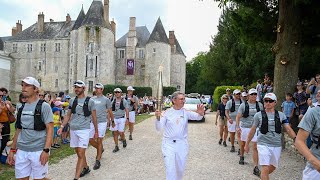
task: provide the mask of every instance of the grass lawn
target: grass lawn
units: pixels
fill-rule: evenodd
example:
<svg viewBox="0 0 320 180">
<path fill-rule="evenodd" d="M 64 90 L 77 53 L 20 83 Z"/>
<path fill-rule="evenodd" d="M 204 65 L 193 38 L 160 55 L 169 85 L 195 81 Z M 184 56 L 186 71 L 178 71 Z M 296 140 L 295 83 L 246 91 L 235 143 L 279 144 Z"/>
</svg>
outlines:
<svg viewBox="0 0 320 180">
<path fill-rule="evenodd" d="M 66 157 L 71 156 L 69 155 L 75 154 L 74 149 L 70 148 L 68 143 L 65 145 L 61 144 L 61 148 L 52 150 L 51 151 L 50 157 L 49 164 L 55 164 Z M 11 167 L 7 165 L 0 164 L 0 180 L 14 180 L 15 178 L 14 171 L 14 167 Z M 136 116 L 136 124 L 137 124 L 153 116 L 152 115 L 144 114 L 143 114 L 141 115 Z M 15 131 L 14 124 L 11 124 L 11 133 L 13 137 Z M 105 137 L 111 137 L 111 131 L 108 130 Z"/>
</svg>

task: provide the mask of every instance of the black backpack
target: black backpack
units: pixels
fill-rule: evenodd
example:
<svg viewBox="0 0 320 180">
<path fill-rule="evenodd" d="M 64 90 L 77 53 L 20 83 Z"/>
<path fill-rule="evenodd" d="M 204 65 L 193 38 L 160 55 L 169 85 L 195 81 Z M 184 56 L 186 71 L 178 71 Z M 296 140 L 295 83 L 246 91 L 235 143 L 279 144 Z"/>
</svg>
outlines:
<svg viewBox="0 0 320 180">
<path fill-rule="evenodd" d="M 230 110 L 230 112 L 234 112 L 235 110 L 235 101 L 236 100 L 232 99 L 232 106 Z M 240 103 L 241 105 L 242 101 L 240 98 Z"/>
<path fill-rule="evenodd" d="M 41 111 L 44 100 L 39 100 L 36 106 L 34 114 L 34 127 L 33 129 L 29 128 L 26 128 L 22 127 L 21 122 L 21 117 L 23 109 L 25 105 L 25 103 L 22 103 L 22 106 L 19 108 L 17 116 L 16 127 L 18 129 L 29 129 L 37 131 L 42 131 L 46 129 L 46 125 L 45 124 L 42 120 Z"/>
<path fill-rule="evenodd" d="M 266 113 L 263 109 L 261 112 L 262 118 L 262 124 L 260 130 L 260 131 L 262 134 L 266 134 L 268 131 L 268 118 Z M 279 114 L 277 110 L 275 110 L 275 115 L 274 119 L 275 123 L 275 132 L 279 134 L 281 133 L 281 124 Z"/>
<path fill-rule="evenodd" d="M 91 97 L 87 96 L 84 102 L 83 108 L 84 116 L 87 117 L 91 115 L 91 110 L 90 112 L 88 107 L 89 101 Z M 75 97 L 75 98 L 72 105 L 71 111 L 74 115 L 76 112 L 76 107 L 78 104 L 78 97 Z"/>
<path fill-rule="evenodd" d="M 249 115 L 249 105 L 247 101 L 245 101 L 245 110 L 242 116 L 242 117 L 247 118 Z M 259 104 L 256 100 L 256 109 L 258 113 L 260 110 Z"/>
<path fill-rule="evenodd" d="M 116 98 L 115 97 L 112 103 L 112 111 L 115 111 Z M 124 110 L 125 108 L 123 102 L 123 98 L 121 98 L 120 107 L 121 110 Z"/>
<path fill-rule="evenodd" d="M 135 102 L 132 102 L 130 99 L 130 106 L 133 107 L 133 111 L 135 111 L 135 107 L 134 106 Z M 128 96 L 126 95 L 125 99 L 128 100 Z M 131 97 L 134 98 L 136 96 Z"/>
</svg>

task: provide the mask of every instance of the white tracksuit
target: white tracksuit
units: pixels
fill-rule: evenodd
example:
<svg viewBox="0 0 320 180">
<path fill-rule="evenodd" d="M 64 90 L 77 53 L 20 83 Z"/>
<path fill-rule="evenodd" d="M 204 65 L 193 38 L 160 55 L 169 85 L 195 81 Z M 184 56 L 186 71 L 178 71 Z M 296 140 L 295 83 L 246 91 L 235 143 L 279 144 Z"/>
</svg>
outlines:
<svg viewBox="0 0 320 180">
<path fill-rule="evenodd" d="M 187 139 L 188 129 L 188 119 L 196 120 L 200 120 L 204 117 L 195 112 L 185 110 L 184 108 L 179 109 L 181 110 L 176 110 L 172 107 L 165 111 L 160 119 L 160 121 L 156 120 L 156 127 L 157 131 L 164 129 L 162 148 L 163 157 L 165 162 L 166 172 L 166 180 L 181 180 L 183 176 L 185 167 L 186 160 L 188 152 L 188 143 Z"/>
</svg>

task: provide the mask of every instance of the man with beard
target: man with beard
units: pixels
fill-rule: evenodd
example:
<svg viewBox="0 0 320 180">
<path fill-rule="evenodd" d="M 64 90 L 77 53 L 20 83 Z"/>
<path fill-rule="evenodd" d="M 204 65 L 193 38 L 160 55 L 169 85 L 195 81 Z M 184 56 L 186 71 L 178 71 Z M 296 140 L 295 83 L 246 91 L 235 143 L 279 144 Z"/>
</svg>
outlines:
<svg viewBox="0 0 320 180">
<path fill-rule="evenodd" d="M 75 176 L 74 180 L 84 176 L 90 172 L 90 170 L 86 160 L 85 152 L 89 142 L 90 126 L 90 122 L 93 122 L 95 132 L 94 134 L 94 138 L 98 138 L 98 129 L 97 124 L 96 111 L 94 105 L 94 101 L 90 97 L 86 97 L 84 93 L 85 91 L 85 84 L 82 80 L 77 80 L 74 84 L 74 91 L 77 96 L 71 99 L 69 106 L 69 110 L 67 114 L 64 119 L 64 121 L 58 131 L 58 134 L 61 134 L 63 128 L 69 121 L 70 129 L 70 147 L 75 148 L 76 153 L 78 157 L 76 168 Z"/>
</svg>

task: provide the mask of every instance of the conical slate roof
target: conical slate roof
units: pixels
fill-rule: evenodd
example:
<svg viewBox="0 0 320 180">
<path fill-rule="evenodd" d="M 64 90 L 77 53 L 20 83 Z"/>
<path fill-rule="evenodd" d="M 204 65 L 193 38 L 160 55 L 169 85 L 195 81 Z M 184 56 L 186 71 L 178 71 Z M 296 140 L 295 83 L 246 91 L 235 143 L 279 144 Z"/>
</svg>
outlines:
<svg viewBox="0 0 320 180">
<path fill-rule="evenodd" d="M 176 52 L 177 53 L 182 55 L 185 56 L 185 55 L 177 39 L 178 38 L 175 38 Z"/>
<path fill-rule="evenodd" d="M 111 25 L 104 20 L 103 11 L 104 13 L 102 1 L 93 1 L 81 25 L 84 26 L 84 25 L 93 26 L 105 27 L 111 30 Z"/>
<path fill-rule="evenodd" d="M 78 16 L 72 29 L 72 30 L 77 29 L 80 27 L 85 17 L 85 12 L 84 14 L 83 5 L 82 8 Z"/>
<path fill-rule="evenodd" d="M 159 17 L 153 30 L 147 43 L 154 42 L 161 42 L 169 44 L 169 40 L 166 34 L 166 32 Z"/>
</svg>

